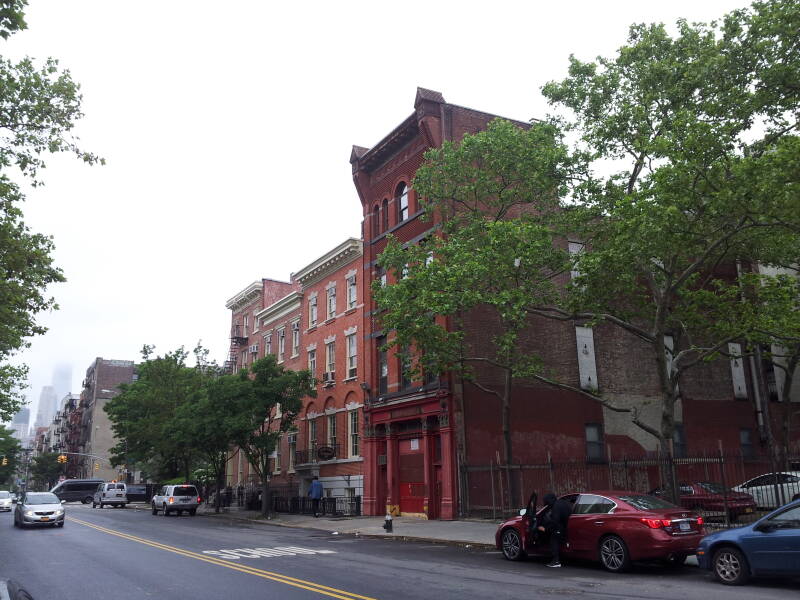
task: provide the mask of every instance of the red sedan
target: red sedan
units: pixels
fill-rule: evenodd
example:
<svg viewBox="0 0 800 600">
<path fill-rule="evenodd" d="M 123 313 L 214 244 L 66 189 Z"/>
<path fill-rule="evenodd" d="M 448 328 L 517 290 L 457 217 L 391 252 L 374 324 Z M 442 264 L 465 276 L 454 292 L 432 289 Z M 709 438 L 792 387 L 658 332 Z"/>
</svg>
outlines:
<svg viewBox="0 0 800 600">
<path fill-rule="evenodd" d="M 679 484 L 680 503 L 684 508 L 697 511 L 703 511 L 708 519 L 714 516 L 723 516 L 727 507 L 730 521 L 735 521 L 739 516 L 754 513 L 757 507 L 755 500 L 750 494 L 730 490 L 718 483 L 710 482 L 695 482 Z M 661 497 L 666 495 L 666 491 L 661 487 L 649 493 Z"/>
<path fill-rule="evenodd" d="M 620 572 L 629 569 L 632 561 L 662 559 L 674 564 L 682 564 L 688 555 L 694 554 L 700 541 L 705 534 L 702 518 L 695 513 L 676 506 L 660 498 L 636 492 L 618 491 L 592 491 L 561 496 L 574 506 L 568 522 L 567 541 L 562 548 L 562 557 L 599 561 L 606 570 Z M 520 511 L 520 515 L 500 524 L 496 534 L 496 545 L 508 560 L 519 560 L 528 555 L 548 555 L 549 541 L 544 533 L 536 533 L 537 521 L 531 517 L 541 518 L 543 508 L 536 511 L 536 494 L 533 494 L 527 508 Z"/>
</svg>

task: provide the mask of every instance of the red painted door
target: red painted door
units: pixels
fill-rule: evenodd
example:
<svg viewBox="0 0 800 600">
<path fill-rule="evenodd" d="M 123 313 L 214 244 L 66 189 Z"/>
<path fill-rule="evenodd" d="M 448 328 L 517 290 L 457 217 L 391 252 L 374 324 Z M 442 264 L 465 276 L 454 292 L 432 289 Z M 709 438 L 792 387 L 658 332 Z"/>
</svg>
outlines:
<svg viewBox="0 0 800 600">
<path fill-rule="evenodd" d="M 400 509 L 401 513 L 424 513 L 424 499 L 425 495 L 424 474 L 424 456 L 420 453 L 412 454 L 400 454 L 399 459 L 400 483 Z"/>
</svg>

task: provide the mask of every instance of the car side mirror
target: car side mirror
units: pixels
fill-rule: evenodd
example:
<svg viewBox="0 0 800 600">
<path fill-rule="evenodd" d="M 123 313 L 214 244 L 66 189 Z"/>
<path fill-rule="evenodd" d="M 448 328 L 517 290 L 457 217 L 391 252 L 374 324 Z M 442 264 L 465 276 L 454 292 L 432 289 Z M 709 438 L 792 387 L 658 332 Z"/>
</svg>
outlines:
<svg viewBox="0 0 800 600">
<path fill-rule="evenodd" d="M 753 528 L 757 531 L 764 533 L 770 533 L 776 530 L 778 528 L 774 524 L 767 522 L 756 525 L 757 526 Z"/>
<path fill-rule="evenodd" d="M 527 509 L 523 508 L 521 510 L 520 508 L 519 514 L 520 516 L 524 516 L 527 512 Z"/>
<path fill-rule="evenodd" d="M 62 500 L 61 499 L 60 504 L 62 504 L 62 505 L 66 503 L 66 500 Z"/>
</svg>

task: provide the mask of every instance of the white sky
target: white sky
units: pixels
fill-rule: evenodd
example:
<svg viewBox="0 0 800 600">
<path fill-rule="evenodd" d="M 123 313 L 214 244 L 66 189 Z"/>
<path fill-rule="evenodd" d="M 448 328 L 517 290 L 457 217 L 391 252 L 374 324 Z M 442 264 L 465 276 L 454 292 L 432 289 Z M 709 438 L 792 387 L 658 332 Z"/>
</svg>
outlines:
<svg viewBox="0 0 800 600">
<path fill-rule="evenodd" d="M 449 102 L 523 120 L 548 112 L 538 90 L 546 81 L 565 77 L 570 52 L 582 59 L 611 55 L 625 42 L 628 26 L 635 22 L 707 21 L 749 4 L 746 0 L 673 1 L 513 1 L 297 2 L 174 0 L 148 1 L 30 0 L 27 30 L 0 44 L 4 56 L 56 57 L 82 86 L 85 116 L 76 129 L 84 147 L 107 158 L 107 166 L 88 167 L 67 156 L 49 159 L 44 188 L 27 190 L 26 221 L 32 229 L 55 237 L 55 259 L 69 281 L 52 288 L 61 309 L 39 318 L 50 330 L 20 356 L 31 367 L 28 394 L 33 422 L 41 386 L 50 384 L 56 363 L 72 364 L 74 393 L 94 358 L 139 360 L 142 344 L 155 344 L 159 353 L 202 341 L 220 363 L 226 359 L 230 320 L 224 301 L 261 276 L 284 279 L 348 237 L 359 237 L 361 211 L 348 160 L 352 144 L 371 147 L 412 112 L 416 86 L 439 90 Z"/>
</svg>

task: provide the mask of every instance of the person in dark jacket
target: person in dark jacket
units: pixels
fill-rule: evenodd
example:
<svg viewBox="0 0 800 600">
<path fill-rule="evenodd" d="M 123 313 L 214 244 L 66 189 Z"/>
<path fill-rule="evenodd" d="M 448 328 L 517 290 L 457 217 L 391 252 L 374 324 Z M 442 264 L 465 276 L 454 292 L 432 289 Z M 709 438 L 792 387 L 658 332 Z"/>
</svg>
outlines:
<svg viewBox="0 0 800 600">
<path fill-rule="evenodd" d="M 312 501 L 313 513 L 314 511 L 314 518 L 319 516 L 320 503 L 323 493 L 323 488 L 322 483 L 317 479 L 319 478 L 315 476 L 312 481 L 310 487 L 308 494 Z"/>
<path fill-rule="evenodd" d="M 541 521 L 539 527 L 540 531 L 549 533 L 552 557 L 552 561 L 545 566 L 558 568 L 561 567 L 560 558 L 560 546 L 567 540 L 567 530 L 568 520 L 572 510 L 570 503 L 562 499 L 557 499 L 553 493 L 547 493 L 544 498 L 544 504 L 547 507 L 542 515 Z"/>
</svg>

